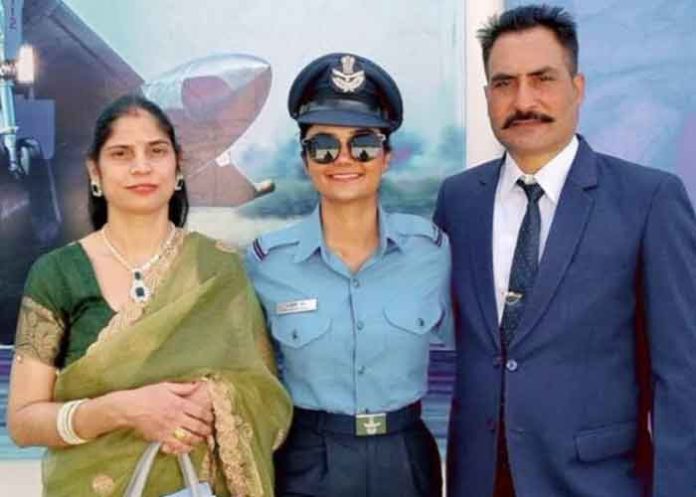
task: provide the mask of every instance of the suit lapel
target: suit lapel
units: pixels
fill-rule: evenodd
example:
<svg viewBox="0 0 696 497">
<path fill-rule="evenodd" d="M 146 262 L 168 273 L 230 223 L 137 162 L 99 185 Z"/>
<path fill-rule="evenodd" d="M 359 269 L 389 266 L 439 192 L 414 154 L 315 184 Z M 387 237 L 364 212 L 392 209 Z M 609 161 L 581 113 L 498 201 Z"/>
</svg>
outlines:
<svg viewBox="0 0 696 497">
<path fill-rule="evenodd" d="M 494 342 L 500 346 L 500 341 L 498 329 L 498 320 L 493 271 L 492 242 L 494 203 L 499 174 L 504 160 L 504 156 L 492 167 L 482 167 L 479 173 L 479 187 L 470 204 L 470 212 L 472 221 L 469 228 L 469 237 L 471 244 L 470 254 L 476 288 L 476 292 L 483 317 Z"/>
<path fill-rule="evenodd" d="M 514 335 L 512 346 L 520 341 L 532 330 L 543 314 L 555 293 L 570 263 L 584 232 L 594 201 L 589 190 L 597 185 L 597 176 L 596 155 L 581 136 L 577 154 L 563 188 L 542 257 L 533 290 L 521 321 Z"/>
</svg>

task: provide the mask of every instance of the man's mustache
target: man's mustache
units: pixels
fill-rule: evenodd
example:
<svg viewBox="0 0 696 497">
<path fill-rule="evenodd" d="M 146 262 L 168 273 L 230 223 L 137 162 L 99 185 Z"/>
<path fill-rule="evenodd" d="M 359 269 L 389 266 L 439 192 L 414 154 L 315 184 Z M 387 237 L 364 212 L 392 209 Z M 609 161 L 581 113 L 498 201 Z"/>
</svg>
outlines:
<svg viewBox="0 0 696 497">
<path fill-rule="evenodd" d="M 515 122 L 520 121 L 536 120 L 543 123 L 551 123 L 555 120 L 550 116 L 545 114 L 534 112 L 516 112 L 516 113 L 508 117 L 504 123 L 502 129 L 507 129 L 512 126 Z"/>
</svg>

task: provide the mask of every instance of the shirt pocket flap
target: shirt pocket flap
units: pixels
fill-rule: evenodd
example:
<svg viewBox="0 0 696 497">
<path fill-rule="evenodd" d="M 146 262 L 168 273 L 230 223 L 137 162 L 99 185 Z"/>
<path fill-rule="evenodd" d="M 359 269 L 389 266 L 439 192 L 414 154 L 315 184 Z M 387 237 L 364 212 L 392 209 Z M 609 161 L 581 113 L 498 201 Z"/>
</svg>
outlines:
<svg viewBox="0 0 696 497">
<path fill-rule="evenodd" d="M 596 429 L 586 430 L 579 432 L 575 435 L 575 442 L 578 456 L 581 461 L 588 462 L 596 461 L 625 454 L 635 449 L 636 441 L 636 426 L 635 422 L 626 422 Z"/>
<path fill-rule="evenodd" d="M 384 313 L 387 321 L 400 329 L 413 333 L 422 335 L 432 330 L 439 324 L 442 319 L 444 311 L 442 305 L 437 301 L 427 301 L 419 305 L 411 305 L 403 302 L 391 304 L 384 308 Z"/>
<path fill-rule="evenodd" d="M 316 312 L 305 312 L 303 313 L 298 313 L 278 315 L 273 316 L 271 320 L 271 332 L 274 338 L 284 345 L 293 348 L 299 348 L 308 344 L 321 336 L 327 332 L 331 321 L 329 317 L 320 315 Z"/>
</svg>

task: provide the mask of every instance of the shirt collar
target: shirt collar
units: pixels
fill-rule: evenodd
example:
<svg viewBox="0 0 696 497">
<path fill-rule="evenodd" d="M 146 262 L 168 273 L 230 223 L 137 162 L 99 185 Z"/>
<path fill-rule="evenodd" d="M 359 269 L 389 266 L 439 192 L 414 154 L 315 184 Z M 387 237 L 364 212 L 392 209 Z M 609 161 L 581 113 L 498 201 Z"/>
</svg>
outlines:
<svg viewBox="0 0 696 497">
<path fill-rule="evenodd" d="M 319 250 L 328 254 L 328 249 L 324 242 L 320 210 L 320 205 L 317 205 L 313 212 L 298 224 L 297 233 L 299 243 L 294 258 L 294 262 L 303 262 Z M 376 255 L 381 256 L 393 245 L 397 248 L 401 248 L 402 242 L 402 238 L 395 229 L 390 219 L 392 217 L 379 204 L 378 209 L 379 241 L 379 247 Z"/>
<path fill-rule="evenodd" d="M 533 176 L 538 184 L 543 188 L 544 194 L 554 205 L 558 203 L 562 189 L 578 150 L 579 143 L 577 137 L 574 135 L 570 143 L 550 161 L 538 171 Z M 501 192 L 507 194 L 514 190 L 516 182 L 520 177 L 525 175 L 516 163 L 510 154 L 506 154 L 504 165 L 500 180 Z"/>
</svg>

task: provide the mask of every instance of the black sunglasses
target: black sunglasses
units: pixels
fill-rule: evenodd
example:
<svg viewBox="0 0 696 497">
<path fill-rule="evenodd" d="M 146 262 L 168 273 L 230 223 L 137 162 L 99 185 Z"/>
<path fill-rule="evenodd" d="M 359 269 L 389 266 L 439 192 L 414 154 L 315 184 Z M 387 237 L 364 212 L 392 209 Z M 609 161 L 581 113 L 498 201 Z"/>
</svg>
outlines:
<svg viewBox="0 0 696 497">
<path fill-rule="evenodd" d="M 339 156 L 342 144 L 340 138 L 328 133 L 319 133 L 301 141 L 303 149 L 314 162 L 321 164 L 329 164 L 335 161 Z M 351 157 L 357 161 L 362 162 L 368 162 L 377 158 L 383 150 L 383 144 L 386 140 L 386 135 L 370 131 L 368 132 L 361 132 L 351 137 L 347 142 Z"/>
</svg>

